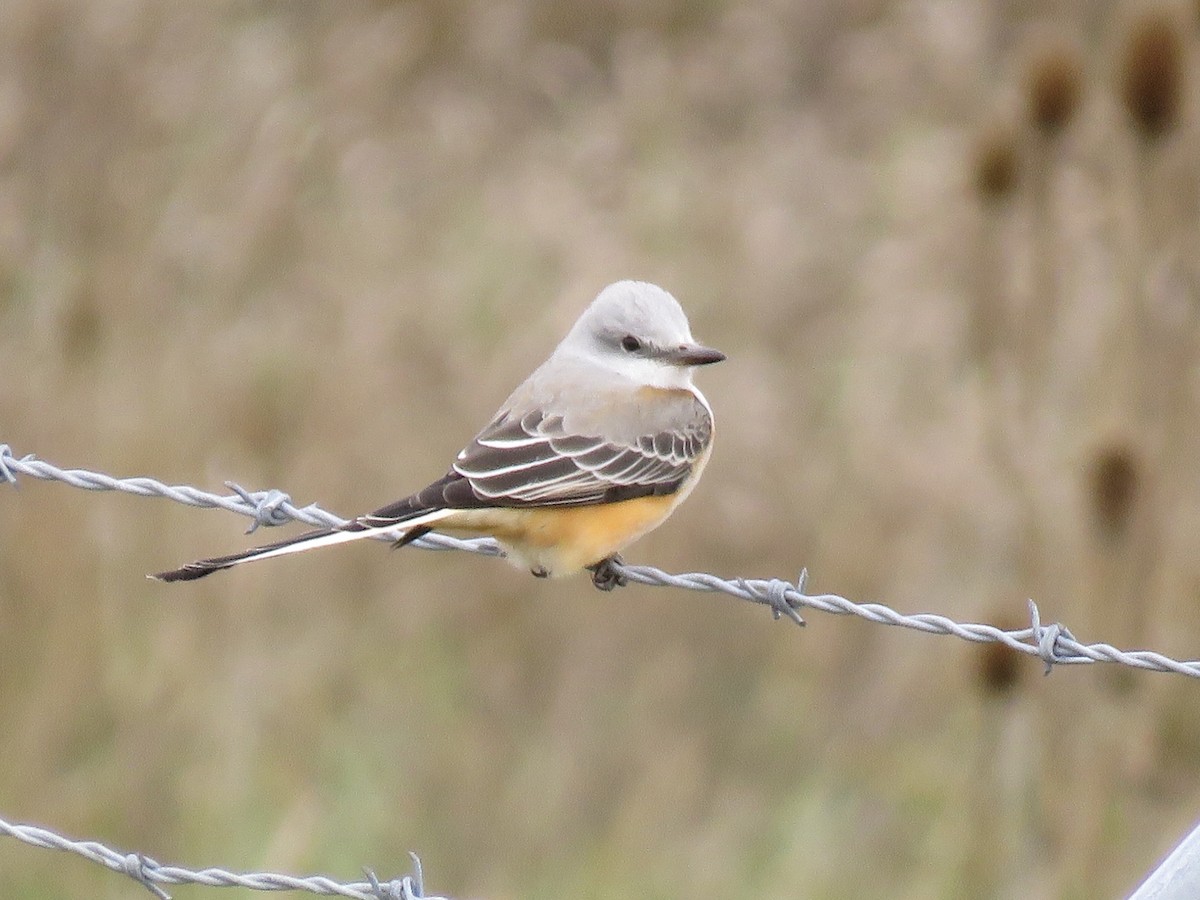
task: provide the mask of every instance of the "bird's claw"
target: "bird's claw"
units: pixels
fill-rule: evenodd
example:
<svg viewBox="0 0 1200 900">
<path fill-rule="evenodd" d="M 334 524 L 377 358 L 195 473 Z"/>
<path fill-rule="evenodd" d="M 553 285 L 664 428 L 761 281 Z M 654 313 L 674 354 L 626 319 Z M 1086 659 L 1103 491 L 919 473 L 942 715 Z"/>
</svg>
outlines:
<svg viewBox="0 0 1200 900">
<path fill-rule="evenodd" d="M 619 554 L 613 554 L 586 568 L 592 573 L 592 580 L 595 587 L 600 590 L 607 592 L 619 587 L 624 587 L 628 582 L 628 578 L 617 568 L 623 563 Z"/>
</svg>

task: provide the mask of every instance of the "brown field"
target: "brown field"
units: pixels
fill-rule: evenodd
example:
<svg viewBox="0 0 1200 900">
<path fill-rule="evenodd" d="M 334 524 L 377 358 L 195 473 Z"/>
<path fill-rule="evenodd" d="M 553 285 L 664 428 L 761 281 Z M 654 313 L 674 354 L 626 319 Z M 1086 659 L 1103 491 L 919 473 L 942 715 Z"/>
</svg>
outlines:
<svg viewBox="0 0 1200 900">
<path fill-rule="evenodd" d="M 792 579 L 806 565 L 812 591 L 1019 629 L 1028 596 L 1084 640 L 1200 657 L 1200 184 L 1197 4 L 953 2 L 636 2 L 174 3 L 10 0 L 0 15 L 0 442 L 59 464 L 202 486 L 276 487 L 345 515 L 366 511 L 430 481 L 604 284 L 628 276 L 657 281 L 682 300 L 697 335 L 730 355 L 698 378 L 718 414 L 717 446 L 703 483 L 672 520 L 626 555 L 671 570 Z M 0 814 L 184 865 L 360 877 L 363 865 L 391 878 L 421 854 L 430 891 L 461 898 L 1093 898 L 1127 893 L 1200 814 L 1200 686 L 1185 678 L 1103 666 L 1062 667 L 1043 679 L 1039 662 L 991 648 L 813 612 L 804 631 L 734 599 L 639 586 L 602 596 L 583 578 L 542 583 L 488 558 L 353 545 L 248 567 L 187 586 L 150 583 L 143 574 L 248 545 L 241 518 L 157 501 L 26 480 L 0 496 Z M 0 887 L 5 898 L 137 896 L 132 882 L 81 860 L 0 840 Z"/>
</svg>

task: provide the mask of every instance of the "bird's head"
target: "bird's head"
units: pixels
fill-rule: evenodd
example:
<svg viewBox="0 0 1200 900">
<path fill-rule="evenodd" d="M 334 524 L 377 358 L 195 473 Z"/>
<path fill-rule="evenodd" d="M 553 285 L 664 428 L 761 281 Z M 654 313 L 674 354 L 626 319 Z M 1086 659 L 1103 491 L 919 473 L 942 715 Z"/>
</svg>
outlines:
<svg viewBox="0 0 1200 900">
<path fill-rule="evenodd" d="M 687 318 L 680 305 L 670 293 L 648 282 L 621 281 L 606 287 L 586 309 L 561 343 L 557 352 L 575 354 L 647 384 L 664 387 L 689 387 L 693 367 L 719 362 L 726 357 L 721 352 L 696 342 L 692 336 Z"/>
</svg>

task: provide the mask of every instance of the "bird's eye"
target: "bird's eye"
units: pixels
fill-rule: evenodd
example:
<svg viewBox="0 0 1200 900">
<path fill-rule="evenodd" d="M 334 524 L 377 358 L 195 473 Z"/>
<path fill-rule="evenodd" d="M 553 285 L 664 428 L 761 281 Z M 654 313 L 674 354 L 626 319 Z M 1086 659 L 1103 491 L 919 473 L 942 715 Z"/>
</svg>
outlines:
<svg viewBox="0 0 1200 900">
<path fill-rule="evenodd" d="M 642 346 L 640 341 L 635 337 L 631 335 L 627 335 L 621 339 L 621 346 L 626 352 L 635 353 L 640 350 Z"/>
</svg>

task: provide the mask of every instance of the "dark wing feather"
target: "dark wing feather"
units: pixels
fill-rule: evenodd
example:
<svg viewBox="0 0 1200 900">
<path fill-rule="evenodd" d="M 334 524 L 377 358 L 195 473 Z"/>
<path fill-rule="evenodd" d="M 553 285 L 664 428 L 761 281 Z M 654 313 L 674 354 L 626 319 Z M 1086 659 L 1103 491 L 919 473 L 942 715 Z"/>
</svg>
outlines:
<svg viewBox="0 0 1200 900">
<path fill-rule="evenodd" d="M 607 440 L 597 436 L 568 433 L 562 417 L 535 411 L 518 418 L 502 413 L 465 448 L 446 475 L 415 494 L 360 518 L 348 527 L 381 527 L 398 523 L 441 508 L 466 509 L 501 506 L 514 508 L 579 506 L 673 493 L 684 483 L 711 440 L 711 419 L 705 406 L 696 399 L 694 414 L 683 418 L 679 426 L 652 434 L 637 435 L 626 440 Z"/>
<path fill-rule="evenodd" d="M 711 441 L 711 418 L 697 399 L 697 413 L 677 428 L 624 441 L 566 432 L 562 418 L 535 411 L 517 419 L 504 414 L 492 423 L 461 453 L 446 479 L 453 480 L 456 475 L 469 484 L 478 505 L 518 507 L 539 506 L 576 506 L 673 493 L 688 479 L 693 466 Z"/>
</svg>

